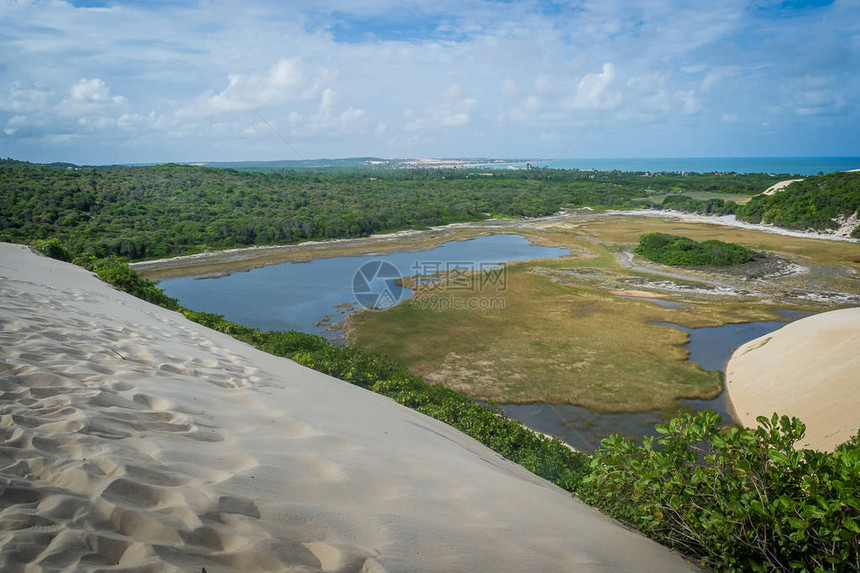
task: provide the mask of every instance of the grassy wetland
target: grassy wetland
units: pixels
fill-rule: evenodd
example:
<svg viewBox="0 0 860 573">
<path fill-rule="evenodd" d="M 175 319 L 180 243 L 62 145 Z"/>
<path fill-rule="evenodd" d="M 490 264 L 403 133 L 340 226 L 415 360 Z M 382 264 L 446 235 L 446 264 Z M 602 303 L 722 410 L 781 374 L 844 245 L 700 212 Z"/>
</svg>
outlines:
<svg viewBox="0 0 860 573">
<path fill-rule="evenodd" d="M 858 244 L 790 237 L 709 224 L 638 217 L 593 215 L 521 225 L 518 232 L 538 244 L 569 248 L 572 254 L 558 259 L 531 261 L 507 265 L 504 286 L 475 283 L 472 289 L 443 289 L 439 283 L 407 281 L 406 285 L 416 290 L 412 300 L 383 312 L 361 312 L 349 319 L 349 344 L 381 351 L 429 381 L 446 385 L 475 398 L 510 403 L 537 402 L 580 405 L 598 411 L 640 411 L 672 408 L 680 398 L 715 398 L 723 389 L 719 373 L 704 371 L 687 360 L 686 332 L 654 323 L 669 322 L 693 328 L 780 318 L 772 310 L 788 308 L 815 311 L 858 300 Z M 684 235 L 697 240 L 728 240 L 764 252 L 759 260 L 731 267 L 667 267 L 646 261 L 630 253 L 642 234 L 655 231 Z M 624 299 L 619 294 L 684 303 L 672 308 L 644 300 Z M 504 300 L 502 309 L 475 301 Z"/>
</svg>

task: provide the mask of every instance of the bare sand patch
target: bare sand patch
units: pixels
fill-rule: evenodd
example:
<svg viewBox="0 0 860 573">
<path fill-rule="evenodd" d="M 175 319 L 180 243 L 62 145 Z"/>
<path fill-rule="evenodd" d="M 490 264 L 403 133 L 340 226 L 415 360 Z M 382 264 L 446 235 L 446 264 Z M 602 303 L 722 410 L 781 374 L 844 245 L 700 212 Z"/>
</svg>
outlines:
<svg viewBox="0 0 860 573">
<path fill-rule="evenodd" d="M 860 324 L 860 307 L 828 312 L 798 320 L 775 332 L 741 346 L 733 355 L 727 366 L 727 391 L 740 422 L 745 426 L 756 427 L 756 416 L 770 416 L 773 412 L 800 418 L 807 426 L 806 436 L 802 446 L 830 451 L 853 436 L 860 427 Z"/>
<path fill-rule="evenodd" d="M 772 195 L 777 192 L 782 190 L 791 184 L 795 182 L 803 181 L 803 178 L 799 178 L 797 179 L 791 179 L 778 182 L 771 186 L 762 193 L 765 195 Z"/>
</svg>

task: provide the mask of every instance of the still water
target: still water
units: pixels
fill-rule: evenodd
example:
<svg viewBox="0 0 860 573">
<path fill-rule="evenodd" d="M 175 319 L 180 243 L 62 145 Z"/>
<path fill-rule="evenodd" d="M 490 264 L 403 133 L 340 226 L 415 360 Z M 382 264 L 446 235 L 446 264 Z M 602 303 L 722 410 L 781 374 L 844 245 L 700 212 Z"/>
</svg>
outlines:
<svg viewBox="0 0 860 573">
<path fill-rule="evenodd" d="M 159 285 L 169 296 L 177 298 L 183 306 L 199 311 L 221 314 L 231 321 L 265 330 L 294 330 L 319 334 L 336 341 L 343 333 L 329 325 L 343 320 L 350 311 L 348 305 L 360 306 L 378 293 L 391 294 L 390 298 L 378 299 L 376 305 L 383 308 L 412 297 L 412 290 L 396 287 L 396 278 L 428 275 L 447 270 L 489 270 L 503 263 L 546 258 L 556 258 L 569 254 L 567 249 L 534 245 L 521 235 L 499 234 L 462 241 L 453 241 L 425 251 L 316 259 L 307 262 L 276 264 L 217 278 L 203 279 L 188 277 L 162 280 Z M 356 275 L 361 267 L 364 274 Z"/>
<path fill-rule="evenodd" d="M 636 413 L 598 413 L 579 406 L 536 404 L 508 404 L 501 407 L 509 417 L 520 421 L 532 429 L 558 437 L 578 449 L 585 451 L 593 451 L 604 437 L 615 432 L 631 438 L 657 435 L 653 426 L 663 423 L 678 411 L 666 412 L 655 411 Z M 787 323 L 782 321 L 760 321 L 740 324 L 729 324 L 717 327 L 690 328 L 671 323 L 656 323 L 662 326 L 681 329 L 688 333 L 690 340 L 685 346 L 690 352 L 689 360 L 696 363 L 705 370 L 717 370 L 725 374 L 725 367 L 734 350 L 749 341 L 777 330 Z M 733 420 L 725 391 L 714 400 L 681 400 L 679 406 L 697 410 L 711 409 L 719 413 L 726 422 Z M 788 321 L 804 317 L 805 313 L 783 310 L 777 312 Z"/>
</svg>

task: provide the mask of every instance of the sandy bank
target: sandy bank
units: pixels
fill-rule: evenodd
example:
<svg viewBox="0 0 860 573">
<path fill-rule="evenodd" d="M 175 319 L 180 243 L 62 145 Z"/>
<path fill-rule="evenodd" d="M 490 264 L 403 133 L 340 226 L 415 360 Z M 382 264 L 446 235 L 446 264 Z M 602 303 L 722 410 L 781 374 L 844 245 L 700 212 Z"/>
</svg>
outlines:
<svg viewBox="0 0 860 573">
<path fill-rule="evenodd" d="M 783 190 L 791 184 L 795 182 L 803 181 L 805 179 L 799 178 L 797 179 L 791 179 L 778 182 L 768 188 L 761 194 L 768 195 L 772 195 L 779 191 Z"/>
<path fill-rule="evenodd" d="M 704 215 L 670 210 L 642 209 L 643 210 L 609 211 L 605 212 L 609 214 L 628 216 L 672 218 L 691 223 L 708 223 L 770 233 L 779 235 L 803 238 L 809 238 L 860 243 L 860 239 L 849 237 L 851 230 L 837 229 L 831 232 L 810 230 L 806 231 L 796 231 L 768 224 L 757 224 L 740 221 L 733 215 Z"/>
<path fill-rule="evenodd" d="M 0 569 L 88 571 L 250 571 L 596 571 L 692 571 L 696 569 L 668 550 L 612 521 L 451 428 L 369 392 L 261 352 L 106 286 L 82 269 L 38 256 L 21 246 L 0 245 Z"/>
<path fill-rule="evenodd" d="M 831 450 L 854 435 L 860 426 L 860 307 L 822 313 L 796 321 L 771 334 L 743 345 L 734 353 L 727 366 L 727 390 L 739 420 L 744 426 L 755 427 L 757 415 L 769 416 L 774 412 L 800 418 L 807 426 L 806 437 L 802 445 L 821 450 Z"/>
<path fill-rule="evenodd" d="M 833 232 L 795 231 L 765 224 L 754 224 L 738 221 L 733 215 L 711 216 L 668 210 L 649 209 L 596 211 L 586 207 L 544 217 L 511 219 L 489 219 L 475 222 L 455 223 L 418 230 L 409 230 L 358 238 L 311 241 L 291 245 L 269 246 L 257 246 L 211 251 L 190 255 L 182 255 L 163 259 L 132 262 L 131 266 L 148 277 L 156 280 L 181 276 L 199 276 L 224 274 L 290 261 L 304 261 L 321 257 L 361 255 L 369 252 L 386 252 L 429 248 L 445 242 L 488 233 L 519 233 L 550 228 L 571 223 L 579 224 L 610 217 L 622 216 L 670 218 L 693 223 L 710 223 L 788 236 L 855 242 L 860 240 L 848 236 L 853 228 L 846 227 Z"/>
</svg>

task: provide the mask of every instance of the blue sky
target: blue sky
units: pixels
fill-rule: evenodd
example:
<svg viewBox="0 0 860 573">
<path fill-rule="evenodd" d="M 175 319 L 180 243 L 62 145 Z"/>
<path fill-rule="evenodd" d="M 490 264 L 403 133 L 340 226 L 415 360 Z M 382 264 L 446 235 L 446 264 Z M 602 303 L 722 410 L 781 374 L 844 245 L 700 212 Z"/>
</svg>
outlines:
<svg viewBox="0 0 860 573">
<path fill-rule="evenodd" d="M 261 120 L 262 116 L 304 158 L 367 156 L 555 158 L 566 149 L 567 157 L 860 156 L 860 1 L 743 1 L 699 2 L 595 0 L 580 1 L 370 0 L 148 2 L 0 0 L 0 155 L 30 160 L 88 163 L 293 159 L 298 156 Z"/>
</svg>

